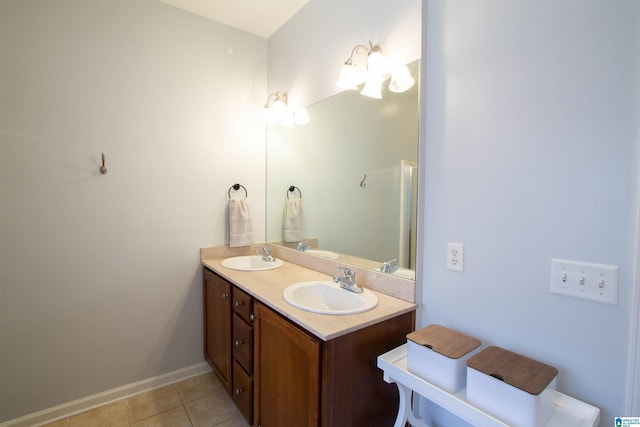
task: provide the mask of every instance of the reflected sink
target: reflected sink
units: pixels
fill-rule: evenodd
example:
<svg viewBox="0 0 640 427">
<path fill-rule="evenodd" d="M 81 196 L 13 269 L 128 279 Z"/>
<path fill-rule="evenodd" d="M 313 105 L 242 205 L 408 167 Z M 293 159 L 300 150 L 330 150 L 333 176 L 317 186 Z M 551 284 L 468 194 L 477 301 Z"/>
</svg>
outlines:
<svg viewBox="0 0 640 427">
<path fill-rule="evenodd" d="M 331 251 L 319 249 L 310 249 L 303 251 L 306 253 L 322 257 L 329 259 L 335 260 L 339 259 L 339 255 L 336 253 Z"/>
<path fill-rule="evenodd" d="M 284 290 L 283 295 L 284 299 L 291 305 L 300 309 L 316 313 L 334 315 L 356 314 L 370 310 L 377 306 L 378 300 L 376 295 L 366 289 L 361 293 L 356 293 L 343 289 L 337 284 L 331 281 L 308 281 L 306 282 L 300 282 L 289 286 Z"/>
<path fill-rule="evenodd" d="M 247 256 L 238 256 L 224 259 L 221 263 L 223 267 L 234 270 L 247 271 L 262 271 L 275 269 L 280 267 L 284 264 L 282 260 L 278 259 L 272 262 L 263 260 L 261 255 L 251 255 Z"/>
</svg>

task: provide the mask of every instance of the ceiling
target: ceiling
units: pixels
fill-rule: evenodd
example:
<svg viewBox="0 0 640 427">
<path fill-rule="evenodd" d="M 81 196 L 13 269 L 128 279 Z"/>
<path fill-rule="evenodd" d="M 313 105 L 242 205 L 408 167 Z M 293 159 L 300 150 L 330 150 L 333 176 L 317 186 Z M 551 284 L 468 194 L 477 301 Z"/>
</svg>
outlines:
<svg viewBox="0 0 640 427">
<path fill-rule="evenodd" d="M 264 38 L 269 38 L 283 24 L 303 7 L 310 0 L 158 0 L 160 1 L 204 17 L 248 32 Z"/>
</svg>

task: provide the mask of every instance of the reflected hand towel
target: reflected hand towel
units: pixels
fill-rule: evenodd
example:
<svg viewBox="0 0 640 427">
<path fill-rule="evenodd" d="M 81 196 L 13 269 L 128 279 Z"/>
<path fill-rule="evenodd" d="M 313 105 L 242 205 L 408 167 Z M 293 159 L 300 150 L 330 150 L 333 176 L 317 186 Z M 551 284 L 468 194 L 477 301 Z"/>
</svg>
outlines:
<svg viewBox="0 0 640 427">
<path fill-rule="evenodd" d="M 285 242 L 297 242 L 303 240 L 303 210 L 302 199 L 287 199 L 285 203 L 283 219 L 283 238 Z"/>
<path fill-rule="evenodd" d="M 229 212 L 229 246 L 232 247 L 246 246 L 254 243 L 253 230 L 249 206 L 247 199 L 232 199 L 229 200 L 228 208 Z"/>
</svg>

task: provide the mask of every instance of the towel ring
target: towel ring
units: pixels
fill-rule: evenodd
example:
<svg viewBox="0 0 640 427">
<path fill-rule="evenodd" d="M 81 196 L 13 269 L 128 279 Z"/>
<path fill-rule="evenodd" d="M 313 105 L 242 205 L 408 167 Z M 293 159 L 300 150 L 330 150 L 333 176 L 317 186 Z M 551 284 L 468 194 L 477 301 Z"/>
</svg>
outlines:
<svg viewBox="0 0 640 427">
<path fill-rule="evenodd" d="M 228 196 L 230 200 L 231 198 L 231 197 L 230 193 L 232 189 L 236 191 L 237 191 L 241 188 L 244 189 L 245 195 L 245 197 L 248 197 L 248 193 L 246 189 L 243 185 L 236 183 L 230 187 L 228 191 Z"/>
<path fill-rule="evenodd" d="M 288 188 L 287 195 L 287 199 L 289 199 L 289 193 L 294 192 L 296 190 L 298 191 L 300 196 L 299 198 L 302 199 L 302 195 L 301 191 L 298 187 L 292 186 L 291 186 Z"/>
</svg>

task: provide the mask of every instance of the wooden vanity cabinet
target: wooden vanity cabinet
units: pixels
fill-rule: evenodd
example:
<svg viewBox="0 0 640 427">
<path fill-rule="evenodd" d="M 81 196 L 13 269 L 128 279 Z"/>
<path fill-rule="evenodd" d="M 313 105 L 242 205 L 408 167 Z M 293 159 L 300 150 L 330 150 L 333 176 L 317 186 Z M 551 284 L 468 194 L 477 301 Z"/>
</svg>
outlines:
<svg viewBox="0 0 640 427">
<path fill-rule="evenodd" d="M 232 285 L 228 282 L 207 269 L 203 269 L 203 306 L 204 357 L 227 392 L 231 393 L 232 382 L 231 335 L 231 301 Z"/>
<path fill-rule="evenodd" d="M 260 302 L 219 276 L 204 268 L 204 341 L 205 357 L 249 424 L 255 427 L 279 427 L 284 426 L 311 427 L 389 426 L 394 424 L 399 402 L 397 386 L 384 382 L 382 371 L 377 368 L 377 356 L 405 343 L 407 334 L 415 329 L 415 310 L 327 341 L 322 340 Z"/>
</svg>

